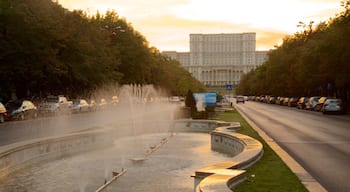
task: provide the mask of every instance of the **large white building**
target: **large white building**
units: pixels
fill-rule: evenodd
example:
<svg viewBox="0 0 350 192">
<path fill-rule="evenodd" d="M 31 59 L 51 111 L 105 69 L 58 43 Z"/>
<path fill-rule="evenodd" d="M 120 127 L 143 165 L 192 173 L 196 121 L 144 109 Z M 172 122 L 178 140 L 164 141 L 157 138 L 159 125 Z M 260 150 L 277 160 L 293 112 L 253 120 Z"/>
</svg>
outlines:
<svg viewBox="0 0 350 192">
<path fill-rule="evenodd" d="M 181 64 L 184 67 L 197 79 L 208 87 L 222 87 L 228 85 L 237 85 L 239 82 L 243 74 L 246 73 L 260 65 L 267 60 L 267 55 L 268 51 L 256 51 L 256 33 L 230 33 L 228 34 L 190 34 L 190 52 L 185 52 L 167 51 L 162 53 L 174 59 L 177 59 Z"/>
</svg>

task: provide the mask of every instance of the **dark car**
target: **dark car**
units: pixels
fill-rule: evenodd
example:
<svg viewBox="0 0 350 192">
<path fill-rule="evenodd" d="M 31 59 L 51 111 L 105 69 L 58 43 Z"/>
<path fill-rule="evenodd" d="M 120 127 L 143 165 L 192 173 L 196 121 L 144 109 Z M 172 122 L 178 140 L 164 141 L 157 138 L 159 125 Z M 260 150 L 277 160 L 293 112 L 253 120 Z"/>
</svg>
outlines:
<svg viewBox="0 0 350 192">
<path fill-rule="evenodd" d="M 306 104 L 305 108 L 309 110 L 314 110 L 317 103 L 320 98 L 319 96 L 316 96 L 309 98 L 308 102 Z"/>
<path fill-rule="evenodd" d="M 5 120 L 7 115 L 7 111 L 4 105 L 0 102 L 0 123 L 3 123 Z"/>
<path fill-rule="evenodd" d="M 341 99 L 333 98 L 328 98 L 324 103 L 322 109 L 320 110 L 324 113 L 322 114 L 331 113 L 335 113 L 344 114 L 346 110 L 345 111 L 345 107 Z"/>
<path fill-rule="evenodd" d="M 38 116 L 38 112 L 37 108 L 31 101 L 27 100 L 20 100 L 16 101 L 9 101 L 5 106 L 7 110 L 7 119 L 12 120 L 23 120 L 29 118 L 35 118 Z"/>
<path fill-rule="evenodd" d="M 301 97 L 297 102 L 297 108 L 300 109 L 305 109 L 306 107 L 306 103 L 307 103 L 309 98 L 307 97 Z"/>
<path fill-rule="evenodd" d="M 317 102 L 314 109 L 316 111 L 321 111 L 321 109 L 322 109 L 324 104 L 327 99 L 327 97 L 321 97 Z"/>
</svg>

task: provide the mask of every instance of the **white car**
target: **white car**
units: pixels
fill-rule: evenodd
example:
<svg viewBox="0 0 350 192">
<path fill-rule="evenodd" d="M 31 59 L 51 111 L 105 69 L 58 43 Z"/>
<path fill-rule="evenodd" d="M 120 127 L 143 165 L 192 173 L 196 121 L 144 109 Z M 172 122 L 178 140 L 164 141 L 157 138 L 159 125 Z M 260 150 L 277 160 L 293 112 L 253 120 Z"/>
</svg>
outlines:
<svg viewBox="0 0 350 192">
<path fill-rule="evenodd" d="M 178 96 L 173 96 L 169 98 L 169 101 L 172 102 L 180 102 L 180 97 Z"/>
<path fill-rule="evenodd" d="M 245 103 L 245 99 L 244 96 L 237 96 L 236 98 L 236 102 L 237 104 L 241 102 L 241 103 Z"/>
</svg>

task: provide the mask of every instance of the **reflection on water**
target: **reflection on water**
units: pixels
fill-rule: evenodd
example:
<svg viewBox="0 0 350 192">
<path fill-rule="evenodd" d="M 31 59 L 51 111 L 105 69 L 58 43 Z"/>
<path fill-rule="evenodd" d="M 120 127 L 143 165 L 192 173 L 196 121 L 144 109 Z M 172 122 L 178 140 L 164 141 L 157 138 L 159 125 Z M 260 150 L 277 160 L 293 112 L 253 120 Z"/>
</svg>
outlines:
<svg viewBox="0 0 350 192">
<path fill-rule="evenodd" d="M 210 150 L 210 135 L 206 134 L 192 133 L 179 133 L 172 137 L 158 150 L 150 155 L 146 161 L 136 163 L 128 160 L 132 158 L 143 156 L 145 152 L 169 135 L 162 134 L 143 135 L 138 137 L 128 137 L 119 139 L 115 141 L 112 147 L 102 150 L 87 153 L 54 161 L 36 164 L 21 170 L 10 176 L 0 180 L 0 191 L 8 191 L 25 192 L 29 191 L 42 192 L 59 192 L 66 191 L 87 192 L 94 191 L 103 184 L 104 180 L 112 178 L 112 171 L 118 171 L 122 168 L 126 168 L 127 172 L 104 191 L 123 192 L 156 192 L 160 191 L 175 192 L 193 192 L 193 178 L 190 177 L 195 170 L 221 161 L 229 160 L 231 158 Z"/>
</svg>

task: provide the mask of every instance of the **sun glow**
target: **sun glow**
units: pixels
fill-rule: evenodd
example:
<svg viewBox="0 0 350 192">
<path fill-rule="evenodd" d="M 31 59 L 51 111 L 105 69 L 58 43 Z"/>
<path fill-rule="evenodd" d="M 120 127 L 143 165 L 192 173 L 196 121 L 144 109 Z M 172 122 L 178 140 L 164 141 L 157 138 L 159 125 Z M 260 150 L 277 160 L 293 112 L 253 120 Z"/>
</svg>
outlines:
<svg viewBox="0 0 350 192">
<path fill-rule="evenodd" d="M 124 17 L 139 31 L 144 35 L 151 45 L 156 47 L 161 50 L 189 51 L 189 33 L 230 33 L 253 32 L 257 32 L 257 49 L 265 48 L 270 49 L 279 44 L 284 36 L 293 34 L 301 29 L 296 26 L 299 21 L 306 23 L 313 21 L 317 24 L 322 21 L 326 21 L 341 11 L 340 0 L 326 0 L 322 1 L 308 0 L 267 0 L 263 1 L 257 0 L 218 0 L 214 1 L 210 0 L 151 0 L 147 1 L 135 0 L 106 0 L 102 2 L 95 0 L 61 0 L 58 2 L 68 9 L 80 9 L 84 10 L 89 14 L 94 14 L 97 10 L 101 13 L 105 13 L 108 10 L 115 10 L 120 16 Z"/>
</svg>

